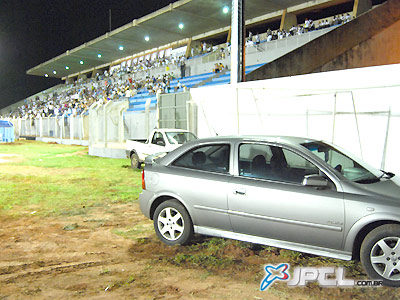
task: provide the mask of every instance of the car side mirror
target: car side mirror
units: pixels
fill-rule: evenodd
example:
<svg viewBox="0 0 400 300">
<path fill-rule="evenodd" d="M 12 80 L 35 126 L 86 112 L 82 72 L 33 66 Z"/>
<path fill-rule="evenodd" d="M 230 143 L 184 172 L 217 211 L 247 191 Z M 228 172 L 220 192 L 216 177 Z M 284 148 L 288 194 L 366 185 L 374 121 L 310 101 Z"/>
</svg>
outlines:
<svg viewBox="0 0 400 300">
<path fill-rule="evenodd" d="M 310 174 L 312 175 L 308 175 L 304 176 L 302 184 L 304 186 L 318 188 L 322 189 L 324 188 L 328 188 L 329 186 L 329 181 L 324 177 L 317 174 Z"/>
<path fill-rule="evenodd" d="M 165 146 L 165 142 L 163 141 L 157 141 L 156 144 L 160 146 Z"/>
</svg>

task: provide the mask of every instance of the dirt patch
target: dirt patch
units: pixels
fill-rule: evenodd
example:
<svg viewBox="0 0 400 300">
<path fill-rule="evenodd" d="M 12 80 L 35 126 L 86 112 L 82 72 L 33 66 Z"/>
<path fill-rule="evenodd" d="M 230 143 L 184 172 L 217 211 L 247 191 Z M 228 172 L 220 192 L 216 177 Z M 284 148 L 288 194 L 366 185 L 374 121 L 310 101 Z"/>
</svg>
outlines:
<svg viewBox="0 0 400 300">
<path fill-rule="evenodd" d="M 40 173 L 40 176 L 54 175 L 65 175 L 70 174 L 71 170 L 72 169 L 65 168 L 61 169 L 49 168 L 30 166 L 10 165 L 4 164 L 6 165 L 2 166 L 1 173 L 8 174 L 16 175 L 31 176 L 36 176 Z M 14 162 L 10 160 L 6 163 Z"/>
<path fill-rule="evenodd" d="M 176 256 L 185 247 L 168 247 L 158 241 L 151 227 L 151 222 L 141 215 L 137 204 L 118 204 L 111 206 L 91 208 L 87 214 L 75 216 L 45 217 L 30 215 L 18 218 L 6 216 L 0 218 L 0 242 L 2 246 L 0 264 L 0 299 L 41 299 L 45 298 L 58 299 L 62 298 L 107 299 L 280 299 L 270 292 L 259 292 L 257 281 L 231 279 L 226 270 L 219 275 L 210 273 L 204 268 L 190 268 L 169 263 L 165 258 Z M 138 235 L 144 237 L 132 240 L 115 233 L 117 231 L 125 232 L 130 228 L 140 226 L 143 231 Z M 78 224 L 71 230 L 64 230 L 67 225 Z"/>
<path fill-rule="evenodd" d="M 69 153 L 61 154 L 56 155 L 56 157 L 69 157 L 79 155 L 79 156 L 83 156 L 88 154 L 88 151 L 86 150 L 81 150 L 83 151 L 78 151 L 73 153 Z"/>
<path fill-rule="evenodd" d="M 23 157 L 19 155 L 15 154 L 1 154 L 0 152 L 0 163 L 12 163 L 21 162 L 23 161 Z"/>
</svg>

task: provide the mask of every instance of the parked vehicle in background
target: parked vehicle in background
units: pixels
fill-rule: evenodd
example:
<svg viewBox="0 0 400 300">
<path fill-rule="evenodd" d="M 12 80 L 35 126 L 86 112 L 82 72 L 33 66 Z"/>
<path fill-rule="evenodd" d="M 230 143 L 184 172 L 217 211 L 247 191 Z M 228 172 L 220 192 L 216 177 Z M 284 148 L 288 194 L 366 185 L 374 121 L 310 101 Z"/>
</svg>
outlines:
<svg viewBox="0 0 400 300">
<path fill-rule="evenodd" d="M 176 129 L 154 129 L 151 133 L 146 141 L 141 141 L 130 139 L 127 140 L 126 145 L 126 151 L 127 157 L 131 159 L 131 168 L 139 168 L 144 161 L 147 156 L 150 155 L 161 152 L 169 152 L 177 148 L 186 142 L 191 141 L 198 138 L 192 133 L 186 130 Z"/>
<path fill-rule="evenodd" d="M 161 240 L 168 245 L 185 244 L 190 241 L 194 233 L 229 238 L 347 260 L 360 258 L 365 269 L 370 277 L 382 280 L 385 285 L 400 286 L 400 185 L 394 174 L 375 169 L 336 146 L 322 141 L 292 137 L 217 137 L 190 142 L 162 157 L 155 160 L 149 158 L 142 174 L 143 192 L 139 195 L 141 209 L 145 216 L 153 220 L 156 233 Z"/>
</svg>

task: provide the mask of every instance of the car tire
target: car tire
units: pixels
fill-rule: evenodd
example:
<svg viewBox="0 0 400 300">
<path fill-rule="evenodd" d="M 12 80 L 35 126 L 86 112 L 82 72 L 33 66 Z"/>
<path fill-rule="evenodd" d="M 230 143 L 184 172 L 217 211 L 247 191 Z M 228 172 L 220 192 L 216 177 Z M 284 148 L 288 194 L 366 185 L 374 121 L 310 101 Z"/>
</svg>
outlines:
<svg viewBox="0 0 400 300">
<path fill-rule="evenodd" d="M 139 169 L 141 165 L 138 155 L 134 152 L 135 153 L 132 153 L 130 157 L 131 163 L 131 168 L 134 169 Z"/>
<path fill-rule="evenodd" d="M 387 224 L 378 227 L 368 233 L 362 243 L 360 251 L 360 256 L 361 262 L 368 275 L 373 279 L 381 280 L 383 281 L 383 285 L 395 287 L 400 287 L 400 225 L 396 224 Z"/>
<path fill-rule="evenodd" d="M 193 224 L 189 214 L 183 205 L 176 200 L 172 199 L 163 202 L 157 207 L 155 211 L 153 220 L 155 231 L 157 235 L 161 241 L 168 245 L 178 245 L 176 244 L 184 245 L 190 242 L 193 236 Z"/>
</svg>

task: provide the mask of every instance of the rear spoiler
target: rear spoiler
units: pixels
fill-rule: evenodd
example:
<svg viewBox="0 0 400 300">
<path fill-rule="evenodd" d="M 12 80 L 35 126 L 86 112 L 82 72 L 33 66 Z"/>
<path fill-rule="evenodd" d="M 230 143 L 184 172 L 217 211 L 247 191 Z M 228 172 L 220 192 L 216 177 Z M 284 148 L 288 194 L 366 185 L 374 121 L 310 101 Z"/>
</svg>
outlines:
<svg viewBox="0 0 400 300">
<path fill-rule="evenodd" d="M 161 152 L 151 155 L 147 156 L 144 161 L 145 165 L 152 165 L 155 161 L 156 163 L 156 160 L 165 156 L 168 152 Z"/>
</svg>

